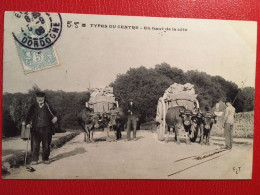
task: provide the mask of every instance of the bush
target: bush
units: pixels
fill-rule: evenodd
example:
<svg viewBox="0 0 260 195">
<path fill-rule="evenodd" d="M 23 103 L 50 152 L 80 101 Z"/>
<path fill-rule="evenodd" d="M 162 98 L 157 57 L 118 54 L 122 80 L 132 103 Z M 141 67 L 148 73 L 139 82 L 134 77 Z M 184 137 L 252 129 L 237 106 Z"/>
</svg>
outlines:
<svg viewBox="0 0 260 195">
<path fill-rule="evenodd" d="M 10 137 L 19 135 L 20 131 L 18 127 L 17 126 L 17 125 L 12 118 L 9 112 L 8 111 L 4 111 L 3 114 L 3 121 L 2 125 L 3 129 L 2 134 L 3 137 Z"/>
<path fill-rule="evenodd" d="M 87 92 L 73 92 L 55 91 L 45 90 L 47 100 L 50 105 L 56 112 L 59 119 L 59 122 L 62 128 L 81 128 L 78 124 L 76 119 L 77 115 L 85 106 L 85 102 L 89 100 L 90 94 Z M 7 93 L 3 95 L 3 136 L 12 136 L 19 135 L 21 131 L 21 127 L 22 121 L 24 121 L 27 113 L 30 107 L 35 100 L 35 94 L 36 90 L 32 88 L 27 94 L 19 93 L 15 93 L 13 94 Z"/>
<path fill-rule="evenodd" d="M 143 123 L 140 125 L 140 129 L 143 130 L 149 130 L 156 131 L 157 127 L 156 122 L 155 121 L 151 121 L 149 122 Z"/>
<path fill-rule="evenodd" d="M 233 137 L 240 138 L 253 138 L 254 132 L 254 112 L 246 112 L 242 113 L 236 113 L 235 116 L 235 121 L 233 129 Z M 218 123 L 213 125 L 213 127 L 211 131 L 211 135 L 214 136 L 219 136 L 224 137 L 224 130 L 222 126 L 222 123 L 218 122 Z"/>
</svg>

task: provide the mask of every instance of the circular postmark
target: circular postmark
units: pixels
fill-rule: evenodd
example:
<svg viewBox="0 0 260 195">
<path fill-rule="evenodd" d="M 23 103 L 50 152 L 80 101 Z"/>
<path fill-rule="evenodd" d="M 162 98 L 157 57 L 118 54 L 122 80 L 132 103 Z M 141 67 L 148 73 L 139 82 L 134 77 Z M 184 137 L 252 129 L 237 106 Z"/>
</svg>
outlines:
<svg viewBox="0 0 260 195">
<path fill-rule="evenodd" d="M 30 49 L 40 50 L 51 46 L 57 41 L 60 36 L 62 29 L 62 19 L 60 13 L 50 13 L 30 12 L 14 12 L 14 26 L 13 35 L 16 41 L 23 46 Z"/>
</svg>

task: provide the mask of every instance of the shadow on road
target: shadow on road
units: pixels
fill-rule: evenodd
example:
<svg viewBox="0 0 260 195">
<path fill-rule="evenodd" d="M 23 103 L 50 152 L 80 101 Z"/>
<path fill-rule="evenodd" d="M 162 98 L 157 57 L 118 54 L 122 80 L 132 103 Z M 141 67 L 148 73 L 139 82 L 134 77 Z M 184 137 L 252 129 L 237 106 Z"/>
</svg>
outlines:
<svg viewBox="0 0 260 195">
<path fill-rule="evenodd" d="M 137 136 L 136 139 L 136 141 L 140 140 L 144 138 L 143 136 Z"/>
<path fill-rule="evenodd" d="M 81 147 L 82 148 L 77 148 L 74 150 L 69 152 L 63 153 L 53 157 L 53 158 L 50 159 L 51 163 L 52 162 L 65 158 L 72 156 L 74 156 L 78 154 L 82 154 L 86 152 L 85 148 Z"/>
<path fill-rule="evenodd" d="M 107 137 L 106 136 L 102 136 L 104 137 L 94 138 L 95 143 L 96 142 L 105 141 L 107 141 Z M 111 140 L 112 142 L 112 137 Z"/>
<path fill-rule="evenodd" d="M 109 139 L 105 136 L 93 139 L 95 140 L 95 142 L 104 141 L 110 142 L 114 141 L 127 140 L 127 137 L 123 135 L 122 136 L 119 140 L 118 140 L 111 138 Z M 144 138 L 143 136 L 137 136 L 135 140 L 136 141 L 140 140 Z M 134 140 L 132 137 L 131 140 Z"/>
<path fill-rule="evenodd" d="M 136 141 L 140 140 L 144 138 L 143 136 L 138 136 L 134 139 L 135 138 L 131 138 L 131 141 Z M 125 140 L 127 139 L 126 137 Z"/>
</svg>

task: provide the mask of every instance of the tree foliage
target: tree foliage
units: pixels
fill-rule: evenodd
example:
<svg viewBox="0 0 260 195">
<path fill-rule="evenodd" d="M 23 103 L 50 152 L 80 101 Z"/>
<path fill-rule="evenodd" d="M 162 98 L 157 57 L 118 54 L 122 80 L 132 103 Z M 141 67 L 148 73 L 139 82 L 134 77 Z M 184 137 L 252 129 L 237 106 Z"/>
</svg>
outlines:
<svg viewBox="0 0 260 195">
<path fill-rule="evenodd" d="M 127 106 L 130 99 L 133 99 L 137 107 L 140 114 L 140 123 L 153 120 L 156 114 L 157 103 L 159 98 L 163 95 L 165 91 L 171 84 L 176 83 L 184 84 L 188 82 L 194 85 L 201 108 L 206 106 L 213 107 L 217 102 L 221 100 L 223 101 L 230 97 L 233 101 L 236 98 L 234 105 L 237 112 L 252 111 L 254 108 L 254 97 L 255 89 L 251 87 L 247 87 L 243 89 L 239 89 L 235 83 L 226 80 L 219 76 L 211 76 L 205 73 L 195 70 L 184 72 L 180 69 L 173 67 L 166 63 L 164 63 L 155 65 L 155 67 L 149 69 L 142 66 L 138 68 L 131 68 L 124 74 L 119 74 L 113 83 L 109 84 L 114 88 L 114 94 L 120 105 L 124 110 L 127 110 Z M 21 123 L 25 120 L 26 115 L 30 106 L 35 100 L 35 93 L 41 90 L 36 86 L 32 86 L 34 87 L 25 94 L 21 93 L 13 93 L 15 94 L 5 93 L 3 96 L 3 136 L 16 135 L 21 127 Z M 57 113 L 58 117 L 61 119 L 60 123 L 63 128 L 78 128 L 76 117 L 77 113 L 85 106 L 85 102 L 89 100 L 90 96 L 90 92 L 70 92 L 45 90 L 47 100 Z"/>
<path fill-rule="evenodd" d="M 142 120 L 147 120 L 152 118 L 154 114 L 154 109 L 157 104 L 158 99 L 163 95 L 164 91 L 172 82 L 170 78 L 153 70 L 154 69 L 148 69 L 144 67 L 138 68 L 131 68 L 126 74 L 118 75 L 116 81 L 110 85 L 114 88 L 114 93 L 116 97 L 119 102 L 120 107 L 124 108 L 126 111 L 129 100 L 133 99 L 137 107 Z"/>
<path fill-rule="evenodd" d="M 3 96 L 3 136 L 10 136 L 19 135 L 22 123 L 25 119 L 27 113 L 30 107 L 35 100 L 35 93 L 41 90 L 36 86 L 35 86 L 25 94 L 21 93 L 13 93 L 15 94 L 5 93 Z M 45 90 L 47 102 L 51 105 L 56 112 L 60 120 L 60 123 L 63 128 L 78 128 L 78 125 L 76 121 L 76 116 L 79 111 L 85 106 L 85 102 L 89 100 L 90 94 L 87 92 L 73 92 L 55 91 Z"/>
<path fill-rule="evenodd" d="M 243 112 L 252 111 L 254 108 L 254 99 L 255 89 L 251 87 L 245 87 L 245 88 L 240 90 L 234 103 L 235 108 L 236 106 L 236 111 L 239 112 Z"/>
<path fill-rule="evenodd" d="M 233 100 L 238 92 L 238 87 L 235 83 L 228 81 L 227 81 L 223 78 L 219 76 L 211 76 L 205 73 L 206 72 L 192 71 L 188 71 L 185 76 L 186 76 L 188 82 L 194 84 L 196 93 L 198 94 L 198 99 L 201 106 L 204 107 L 209 106 L 207 107 L 212 107 L 218 102 L 221 100 L 223 101 L 227 99 L 227 98 Z"/>
<path fill-rule="evenodd" d="M 137 105 L 142 116 L 142 121 L 147 121 L 155 117 L 158 99 L 164 94 L 164 92 L 171 84 L 176 83 L 183 84 L 188 82 L 194 85 L 195 91 L 198 96 L 198 100 L 202 109 L 207 106 L 212 107 L 221 100 L 223 101 L 230 98 L 233 101 L 239 91 L 238 86 L 234 83 L 226 80 L 219 76 L 212 76 L 202 72 L 195 70 L 184 72 L 180 69 L 173 67 L 166 63 L 158 64 L 153 68 L 149 69 L 144 67 L 132 68 L 126 72 L 127 73 L 118 75 L 115 81 L 110 85 L 113 86 L 115 95 L 122 107 L 126 106 L 129 99 L 134 99 L 136 104 Z M 246 89 L 246 87 L 238 97 L 235 106 L 237 111 L 249 111 L 253 110 L 253 99 L 248 97 L 254 97 L 254 88 Z M 250 94 L 245 99 L 245 93 Z"/>
<path fill-rule="evenodd" d="M 85 103 L 89 100 L 90 96 L 89 92 L 74 92 L 54 91 L 47 90 L 45 91 L 47 99 L 49 103 L 57 113 L 58 116 L 61 121 L 61 126 L 69 128 L 78 127 L 78 125 L 76 119 L 77 114 L 79 113 L 81 109 L 85 107 Z"/>
</svg>

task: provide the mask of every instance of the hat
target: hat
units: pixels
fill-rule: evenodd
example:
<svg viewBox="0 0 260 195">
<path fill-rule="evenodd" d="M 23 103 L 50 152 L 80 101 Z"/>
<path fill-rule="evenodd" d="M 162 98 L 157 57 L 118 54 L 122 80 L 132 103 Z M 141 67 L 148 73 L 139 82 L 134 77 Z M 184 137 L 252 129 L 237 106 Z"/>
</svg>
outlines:
<svg viewBox="0 0 260 195">
<path fill-rule="evenodd" d="M 36 92 L 36 97 L 45 97 L 45 93 L 43 92 Z"/>
</svg>

